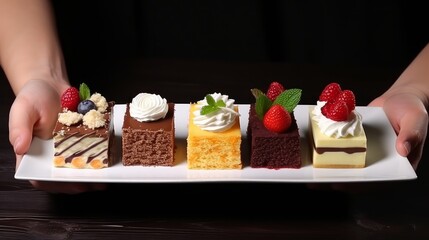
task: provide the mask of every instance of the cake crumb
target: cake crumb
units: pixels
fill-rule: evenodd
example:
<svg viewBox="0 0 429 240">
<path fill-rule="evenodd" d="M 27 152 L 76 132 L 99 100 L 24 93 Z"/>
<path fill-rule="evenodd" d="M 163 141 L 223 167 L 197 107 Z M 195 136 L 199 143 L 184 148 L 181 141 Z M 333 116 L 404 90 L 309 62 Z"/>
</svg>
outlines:
<svg viewBox="0 0 429 240">
<path fill-rule="evenodd" d="M 63 124 L 69 126 L 70 126 L 79 122 L 82 120 L 83 115 L 79 113 L 66 110 L 68 111 L 63 112 L 58 114 L 58 121 Z"/>
<path fill-rule="evenodd" d="M 95 93 L 93 94 L 92 94 L 89 100 L 91 100 L 96 105 L 97 109 L 100 113 L 104 113 L 107 109 L 108 108 L 108 104 L 105 98 L 99 93 Z"/>
<path fill-rule="evenodd" d="M 103 114 L 93 109 L 94 110 L 91 110 L 83 116 L 83 124 L 88 127 L 88 128 L 93 129 L 104 126 L 105 125 L 105 121 L 104 116 Z"/>
</svg>

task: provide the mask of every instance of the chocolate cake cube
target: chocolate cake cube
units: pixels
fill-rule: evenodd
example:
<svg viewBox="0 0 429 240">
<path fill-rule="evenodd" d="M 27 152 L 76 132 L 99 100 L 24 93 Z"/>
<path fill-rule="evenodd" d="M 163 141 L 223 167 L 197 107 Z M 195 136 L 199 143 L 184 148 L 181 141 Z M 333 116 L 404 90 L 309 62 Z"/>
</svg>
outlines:
<svg viewBox="0 0 429 240">
<path fill-rule="evenodd" d="M 174 103 L 169 103 L 169 109 L 165 118 L 149 122 L 140 122 L 130 116 L 130 107 L 127 103 L 122 130 L 122 161 L 123 165 L 128 166 L 138 165 L 145 166 L 173 166 L 174 162 L 175 133 L 174 122 Z"/>
<path fill-rule="evenodd" d="M 247 133 L 248 139 L 250 146 L 250 166 L 253 168 L 267 168 L 271 169 L 290 168 L 300 168 L 302 163 L 301 157 L 300 140 L 299 130 L 293 112 L 291 113 L 292 123 L 290 127 L 286 132 L 280 133 L 272 132 L 266 129 L 262 122 L 258 117 L 255 110 L 255 105 L 254 103 L 250 105 L 249 114 L 249 119 Z"/>
</svg>

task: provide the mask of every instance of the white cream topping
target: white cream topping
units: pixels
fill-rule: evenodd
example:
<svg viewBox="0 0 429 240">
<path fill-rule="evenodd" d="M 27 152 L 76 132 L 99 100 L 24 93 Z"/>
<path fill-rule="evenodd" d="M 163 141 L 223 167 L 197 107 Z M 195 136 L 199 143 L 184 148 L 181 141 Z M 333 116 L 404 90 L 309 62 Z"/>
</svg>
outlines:
<svg viewBox="0 0 429 240">
<path fill-rule="evenodd" d="M 313 109 L 312 113 L 313 115 L 312 119 L 316 121 L 320 129 L 324 134 L 328 136 L 337 138 L 341 138 L 349 136 L 355 136 L 359 135 L 363 130 L 362 121 L 362 117 L 357 111 L 352 111 L 349 116 L 347 121 L 335 121 L 330 119 L 326 117 L 322 114 L 321 109 L 325 104 L 326 102 L 322 101 L 318 101 L 317 106 Z"/>
<path fill-rule="evenodd" d="M 206 99 L 201 100 L 197 102 L 197 110 L 193 112 L 194 116 L 193 120 L 195 125 L 206 131 L 215 132 L 221 132 L 225 131 L 229 129 L 234 125 L 236 120 L 239 115 L 234 109 L 234 105 L 235 99 L 229 99 L 229 95 L 223 95 L 220 93 L 214 93 L 209 95 L 211 95 L 215 101 L 221 100 L 227 105 L 224 107 L 222 107 L 218 110 L 201 116 L 201 108 L 206 105 L 208 105 Z"/>
<path fill-rule="evenodd" d="M 167 100 L 159 95 L 155 94 L 144 93 L 140 93 L 136 96 L 135 96 L 130 104 L 130 115 L 138 121 L 142 122 L 155 121 L 165 117 L 168 111 L 168 107 Z"/>
</svg>

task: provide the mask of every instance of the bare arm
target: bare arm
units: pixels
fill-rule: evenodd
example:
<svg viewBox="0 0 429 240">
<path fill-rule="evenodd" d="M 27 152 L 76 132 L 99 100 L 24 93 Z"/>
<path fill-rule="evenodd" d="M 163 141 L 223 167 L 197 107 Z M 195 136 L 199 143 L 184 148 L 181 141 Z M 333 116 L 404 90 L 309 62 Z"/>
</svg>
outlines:
<svg viewBox="0 0 429 240">
<path fill-rule="evenodd" d="M 44 80 L 60 93 L 66 88 L 68 80 L 64 62 L 54 23 L 54 18 L 49 0 L 0 0 L 0 63 L 16 95 L 29 80 Z"/>
<path fill-rule="evenodd" d="M 418 96 L 421 100 L 427 109 L 429 106 L 429 44 L 427 44 L 424 49 L 420 52 L 390 88 L 390 89 L 383 94 L 383 98 L 387 98 L 394 94 L 399 93 L 412 93 Z"/>
</svg>

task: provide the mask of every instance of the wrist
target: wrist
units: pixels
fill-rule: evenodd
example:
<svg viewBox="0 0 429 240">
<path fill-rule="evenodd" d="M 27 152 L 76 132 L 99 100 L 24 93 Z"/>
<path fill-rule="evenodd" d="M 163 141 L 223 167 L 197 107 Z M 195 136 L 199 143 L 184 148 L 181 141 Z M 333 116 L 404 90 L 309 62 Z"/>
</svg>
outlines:
<svg viewBox="0 0 429 240">
<path fill-rule="evenodd" d="M 403 96 L 412 96 L 418 99 L 424 106 L 427 110 L 429 107 L 429 101 L 428 97 L 429 95 L 427 94 L 426 93 L 422 87 L 415 84 L 409 84 L 405 85 L 399 85 L 393 86 L 387 91 L 382 95 L 379 97 L 381 98 L 383 102 L 392 97 Z"/>
<path fill-rule="evenodd" d="M 39 82 L 47 84 L 54 90 L 56 91 L 59 96 L 70 86 L 69 82 L 67 78 L 63 73 L 63 71 L 58 71 L 44 70 L 38 67 L 37 71 L 28 71 L 27 74 L 19 74 L 21 75 L 6 74 L 12 88 L 16 96 L 26 85 L 27 85 L 31 82 Z"/>
<path fill-rule="evenodd" d="M 26 89 L 26 88 L 30 87 L 30 89 L 36 89 L 35 86 L 41 87 L 47 90 L 53 94 L 57 95 L 59 100 L 64 91 L 69 87 L 69 82 L 66 80 L 47 79 L 47 78 L 40 79 L 36 78 L 37 79 L 31 79 L 26 81 L 22 87 L 16 92 L 16 96 L 17 95 L 22 92 L 22 90 Z"/>
</svg>

